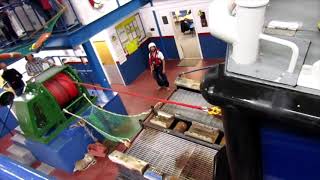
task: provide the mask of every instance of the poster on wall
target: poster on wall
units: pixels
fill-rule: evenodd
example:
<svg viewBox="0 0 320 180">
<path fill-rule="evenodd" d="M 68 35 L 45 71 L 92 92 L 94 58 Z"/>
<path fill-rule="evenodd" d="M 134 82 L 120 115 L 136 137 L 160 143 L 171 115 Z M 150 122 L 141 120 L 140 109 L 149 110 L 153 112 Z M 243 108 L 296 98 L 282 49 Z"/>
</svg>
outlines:
<svg viewBox="0 0 320 180">
<path fill-rule="evenodd" d="M 146 38 L 146 35 L 142 25 L 141 19 L 139 15 L 140 14 L 135 14 L 118 24 L 115 28 L 120 41 L 120 43 L 122 47 L 124 52 L 129 55 L 135 52 L 138 48 L 142 40 Z"/>
<path fill-rule="evenodd" d="M 122 64 L 127 60 L 126 55 L 123 50 L 122 46 L 119 39 L 117 38 L 117 34 L 114 32 L 115 33 L 111 34 L 111 42 L 115 52 L 116 57 L 114 57 L 115 61 L 117 61 L 121 64 Z"/>
</svg>

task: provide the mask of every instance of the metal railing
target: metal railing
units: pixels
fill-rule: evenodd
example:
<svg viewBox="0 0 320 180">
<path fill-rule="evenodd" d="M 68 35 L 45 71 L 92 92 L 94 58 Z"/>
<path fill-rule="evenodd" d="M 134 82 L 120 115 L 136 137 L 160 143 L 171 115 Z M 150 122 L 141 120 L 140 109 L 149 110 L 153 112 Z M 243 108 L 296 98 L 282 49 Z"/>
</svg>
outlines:
<svg viewBox="0 0 320 180">
<path fill-rule="evenodd" d="M 66 55 L 64 56 L 48 56 L 44 59 L 49 59 L 53 61 L 56 65 L 75 64 L 79 64 L 86 65 L 88 64 L 88 61 L 87 56 L 74 56 Z"/>
<path fill-rule="evenodd" d="M 85 81 L 83 82 L 88 82 L 92 83 L 92 79 L 94 79 L 94 76 L 90 74 L 93 73 L 93 72 L 90 67 L 89 68 L 87 56 L 71 56 L 65 55 L 67 56 L 46 56 L 45 58 L 41 58 L 42 60 L 50 62 L 51 63 L 44 63 L 47 65 L 43 65 L 44 70 L 45 70 L 51 67 L 52 65 L 53 64 L 57 66 L 66 65 L 72 65 L 74 69 L 78 72 L 78 75 Z M 23 80 L 26 82 L 31 81 L 29 80 L 33 77 L 28 75 L 26 69 L 24 68 L 26 64 L 20 64 L 17 62 L 15 62 L 19 64 L 12 63 L 9 67 L 15 69 L 23 75 Z M 23 58 L 18 61 L 26 61 Z M 3 84 L 1 85 L 0 83 L 0 89 L 2 87 L 1 86 L 5 86 Z M 2 69 L 1 71 L 0 69 L 0 75 L 1 73 Z"/>
<path fill-rule="evenodd" d="M 38 33 L 41 33 L 40 29 L 44 26 L 47 21 L 57 13 L 58 7 L 55 0 L 49 0 L 50 4 L 48 9 L 43 8 L 39 1 L 35 0 L 14 0 L 9 4 L 1 3 L 2 7 L 0 7 L 0 49 L 2 49 L 13 46 L 18 43 L 22 41 L 29 40 L 32 33 L 39 31 Z M 53 31 L 54 34 L 61 33 L 66 33 L 71 31 L 81 26 L 81 24 L 71 3 L 69 0 L 62 0 L 63 5 L 67 7 L 67 11 L 63 15 L 58 21 Z"/>
</svg>

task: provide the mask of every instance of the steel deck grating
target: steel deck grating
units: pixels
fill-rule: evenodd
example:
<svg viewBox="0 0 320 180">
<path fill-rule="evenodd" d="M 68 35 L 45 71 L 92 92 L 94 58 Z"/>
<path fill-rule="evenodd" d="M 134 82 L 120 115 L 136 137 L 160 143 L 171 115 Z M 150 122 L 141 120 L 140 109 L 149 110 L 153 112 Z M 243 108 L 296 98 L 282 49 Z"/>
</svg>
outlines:
<svg viewBox="0 0 320 180">
<path fill-rule="evenodd" d="M 209 179 L 213 179 L 213 175 L 214 157 L 218 151 L 174 136 L 162 132 L 147 128 L 148 129 L 144 129 L 136 139 L 130 148 L 127 152 L 127 154 L 147 162 L 161 172 L 167 174 L 167 175 L 178 176 L 182 179 L 202 179 L 206 180 Z"/>
<path fill-rule="evenodd" d="M 207 113 L 200 110 L 188 108 L 170 104 L 166 104 L 160 109 L 170 114 L 178 114 L 182 116 L 187 117 L 193 120 L 198 122 L 209 126 L 218 128 L 223 131 L 223 125 L 222 121 L 207 114 Z M 213 106 L 208 103 L 205 100 L 200 93 L 197 93 L 181 89 L 179 89 L 171 96 L 170 100 L 199 106 L 204 106 L 208 107 Z"/>
</svg>

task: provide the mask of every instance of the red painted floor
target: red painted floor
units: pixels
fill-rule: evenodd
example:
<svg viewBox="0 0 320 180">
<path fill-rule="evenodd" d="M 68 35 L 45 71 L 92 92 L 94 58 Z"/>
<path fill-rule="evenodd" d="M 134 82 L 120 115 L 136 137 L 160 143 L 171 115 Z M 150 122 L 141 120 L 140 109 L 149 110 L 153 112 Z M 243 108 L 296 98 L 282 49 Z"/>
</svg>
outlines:
<svg viewBox="0 0 320 180">
<path fill-rule="evenodd" d="M 5 150 L 8 148 L 12 145 L 11 136 L 12 138 L 11 134 L 7 134 L 7 135 L 1 138 L 0 139 L 0 154 L 6 155 L 10 154 Z"/>
<path fill-rule="evenodd" d="M 178 61 L 168 61 L 166 70 L 167 74 L 170 83 L 171 91 L 161 90 L 157 90 L 156 82 L 153 79 L 148 70 L 138 77 L 138 79 L 128 86 L 116 85 L 111 86 L 116 90 L 120 90 L 139 93 L 147 96 L 151 96 L 159 98 L 168 98 L 171 94 L 175 88 L 174 81 L 178 74 L 188 71 L 222 62 L 222 60 L 213 60 L 209 61 L 202 61 L 195 67 L 177 67 Z M 102 179 L 107 180 L 112 180 L 116 178 L 118 174 L 118 169 L 116 165 L 109 160 L 103 158 L 99 158 L 96 165 L 93 166 L 83 172 L 78 172 L 74 174 L 68 174 L 64 172 L 59 170 L 55 170 L 50 174 L 60 180 L 98 180 Z M 156 104 L 156 101 L 149 101 L 125 95 L 119 94 L 129 114 L 137 114 L 148 110 L 151 106 Z M 0 139 L 0 153 L 6 154 L 6 149 L 11 145 L 10 136 L 9 134 L 4 138 Z M 185 76 L 190 78 L 200 80 L 206 72 L 202 71 Z M 121 145 L 116 148 L 121 151 L 125 149 L 123 145 Z"/>
<path fill-rule="evenodd" d="M 148 70 L 139 76 L 132 84 L 128 86 L 118 85 L 112 85 L 112 89 L 119 90 L 139 93 L 147 96 L 151 96 L 159 98 L 163 98 L 165 99 L 169 97 L 175 88 L 174 82 L 176 78 L 180 73 L 185 72 L 207 66 L 222 62 L 222 60 L 218 60 L 202 61 L 195 67 L 176 67 L 179 62 L 177 59 L 172 61 L 166 61 L 166 73 L 168 77 L 170 84 L 171 91 L 167 91 L 163 89 L 161 90 L 157 90 L 157 85 L 155 81 Z M 120 94 L 120 96 L 127 110 L 128 114 L 137 114 L 148 110 L 151 106 L 156 104 L 156 101 L 151 101 Z M 201 71 L 186 75 L 186 77 L 197 80 L 201 80 L 201 79 L 206 71 Z"/>
<path fill-rule="evenodd" d="M 202 61 L 195 67 L 176 67 L 179 61 L 176 60 L 172 61 L 168 61 L 167 64 L 166 71 L 170 84 L 171 91 L 161 90 L 157 90 L 157 86 L 151 75 L 149 70 L 147 70 L 136 79 L 132 84 L 128 86 L 118 85 L 112 85 L 113 90 L 119 90 L 138 93 L 148 96 L 167 99 L 171 94 L 175 88 L 174 82 L 176 78 L 180 73 L 211 65 L 221 62 L 223 61 L 221 60 Z M 64 180 L 101 180 L 99 179 L 112 180 L 117 177 L 118 170 L 117 166 L 107 159 L 98 159 L 97 164 L 84 172 L 76 173 L 72 175 L 67 174 L 61 171 L 56 170 L 51 174 L 59 179 Z M 120 94 L 120 96 L 127 110 L 128 114 L 138 114 L 145 111 L 149 110 L 151 106 L 156 104 L 156 101 L 151 101 Z M 186 77 L 198 80 L 202 78 L 206 71 L 199 71 L 199 72 L 186 75 Z"/>
</svg>

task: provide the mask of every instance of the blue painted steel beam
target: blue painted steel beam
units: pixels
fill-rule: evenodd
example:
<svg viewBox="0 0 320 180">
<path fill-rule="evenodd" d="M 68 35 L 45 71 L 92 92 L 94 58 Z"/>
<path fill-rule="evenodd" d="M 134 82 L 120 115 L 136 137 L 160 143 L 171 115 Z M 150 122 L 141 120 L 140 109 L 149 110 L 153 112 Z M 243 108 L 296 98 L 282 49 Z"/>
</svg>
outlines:
<svg viewBox="0 0 320 180">
<path fill-rule="evenodd" d="M 92 45 L 90 41 L 88 41 L 82 44 L 85 51 L 86 52 L 89 63 L 90 68 L 95 72 L 95 77 L 98 83 L 103 87 L 109 88 L 111 87 L 104 73 L 103 68 L 101 65 Z M 125 115 L 127 115 L 127 112 L 120 98 L 115 96 L 119 96 L 111 91 L 104 91 L 105 94 L 110 101 L 108 103 L 104 108 L 108 110 L 112 110 L 113 112 L 118 113 Z"/>
<path fill-rule="evenodd" d="M 77 46 L 86 42 L 95 35 L 116 23 L 124 17 L 133 12 L 139 9 L 143 6 L 150 2 L 148 1 L 150 0 L 132 0 L 132 1 L 122 6 L 106 15 L 91 23 L 87 25 L 82 27 L 74 32 L 68 35 L 58 37 L 54 37 L 48 41 L 46 47 L 51 48 L 51 49 L 55 47 L 73 47 Z"/>
<path fill-rule="evenodd" d="M 106 78 L 103 70 L 102 67 L 99 62 L 100 62 L 98 58 L 90 41 L 88 41 L 82 44 L 85 51 L 88 59 L 89 61 L 89 65 L 91 69 L 95 72 L 97 80 L 101 86 L 108 88 L 110 88 L 110 86 L 107 79 Z"/>
<path fill-rule="evenodd" d="M 29 179 L 40 180 L 53 180 L 56 178 L 50 177 L 48 176 L 43 173 L 25 166 L 21 164 L 2 155 L 0 155 L 0 179 L 13 180 Z"/>
<path fill-rule="evenodd" d="M 47 50 L 64 49 L 70 49 L 71 47 L 71 50 L 74 46 L 73 47 L 71 43 L 70 42 L 70 38 L 69 40 L 70 34 L 67 33 L 63 35 L 53 35 L 48 41 L 45 45 L 44 49 Z"/>
</svg>

